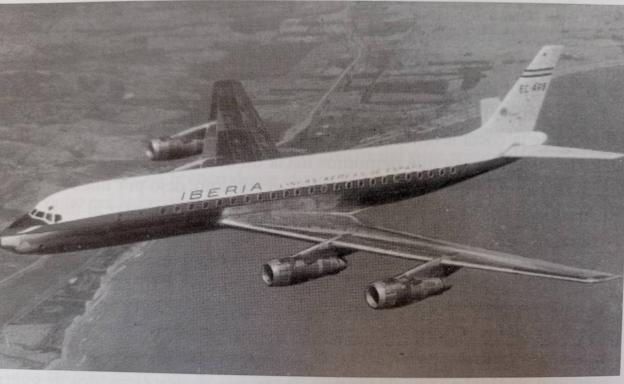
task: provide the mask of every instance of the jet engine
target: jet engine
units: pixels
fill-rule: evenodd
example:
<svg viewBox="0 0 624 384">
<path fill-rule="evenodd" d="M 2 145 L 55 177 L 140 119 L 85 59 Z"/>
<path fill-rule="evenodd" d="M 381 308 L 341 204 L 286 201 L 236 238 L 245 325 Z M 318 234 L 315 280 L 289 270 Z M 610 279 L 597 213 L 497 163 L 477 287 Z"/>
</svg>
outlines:
<svg viewBox="0 0 624 384">
<path fill-rule="evenodd" d="M 371 308 L 378 309 L 385 309 L 399 307 L 423 300 L 431 296 L 438 295 L 451 288 L 451 285 L 440 278 L 428 278 L 423 280 L 405 281 L 395 278 L 392 278 L 371 283 L 366 291 L 366 301 Z"/>
<path fill-rule="evenodd" d="M 445 264 L 443 258 L 438 258 L 420 265 L 397 276 L 371 283 L 367 288 L 366 293 L 366 300 L 369 306 L 374 309 L 384 309 L 400 307 L 416 302 L 421 301 L 431 296 L 438 295 L 453 287 L 446 282 L 445 278 L 459 269 L 459 267 Z"/>
<path fill-rule="evenodd" d="M 301 252 L 291 257 L 269 260 L 263 267 L 262 277 L 266 284 L 270 286 L 285 286 L 297 284 L 329 275 L 336 274 L 343 270 L 348 266 L 347 262 L 343 257 L 352 251 L 335 248 L 325 242 Z"/>
<path fill-rule="evenodd" d="M 209 129 L 217 125 L 213 122 L 187 129 L 174 135 L 162 137 L 150 140 L 147 147 L 146 154 L 151 160 L 171 160 L 183 158 L 201 154 L 204 150 L 206 137 Z"/>
<path fill-rule="evenodd" d="M 152 160 L 170 160 L 183 158 L 201 154 L 203 151 L 203 140 L 193 140 L 186 142 L 182 139 L 175 139 L 168 137 L 162 137 L 164 138 L 153 139 L 149 142 L 147 151 L 146 152 L 147 156 Z"/>
</svg>

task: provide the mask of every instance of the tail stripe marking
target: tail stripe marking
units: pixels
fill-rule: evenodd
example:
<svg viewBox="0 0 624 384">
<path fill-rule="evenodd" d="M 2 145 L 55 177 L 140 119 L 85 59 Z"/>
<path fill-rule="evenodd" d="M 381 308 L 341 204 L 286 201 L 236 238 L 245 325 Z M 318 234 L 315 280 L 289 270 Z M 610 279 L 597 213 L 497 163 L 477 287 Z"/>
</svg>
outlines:
<svg viewBox="0 0 624 384">
<path fill-rule="evenodd" d="M 550 71 L 554 70 L 554 67 L 544 67 L 546 68 L 532 69 L 525 69 L 524 72 L 533 72 L 546 71 Z"/>
<path fill-rule="evenodd" d="M 542 74 L 538 74 L 526 75 L 519 76 L 522 78 L 529 78 L 540 77 L 549 76 L 553 74 L 551 73 L 546 73 Z"/>
</svg>

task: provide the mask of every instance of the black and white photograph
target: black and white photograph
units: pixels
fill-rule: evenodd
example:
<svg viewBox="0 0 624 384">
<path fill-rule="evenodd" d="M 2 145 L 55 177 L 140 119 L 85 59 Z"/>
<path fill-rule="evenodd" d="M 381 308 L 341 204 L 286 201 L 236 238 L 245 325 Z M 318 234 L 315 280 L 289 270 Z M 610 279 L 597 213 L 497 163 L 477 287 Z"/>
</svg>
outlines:
<svg viewBox="0 0 624 384">
<path fill-rule="evenodd" d="M 341 378 L 514 378 L 609 377 L 620 376 L 624 239 L 624 5 L 514 3 L 257 1 L 147 1 L 0 5 L 0 370 L 107 372 Z"/>
</svg>

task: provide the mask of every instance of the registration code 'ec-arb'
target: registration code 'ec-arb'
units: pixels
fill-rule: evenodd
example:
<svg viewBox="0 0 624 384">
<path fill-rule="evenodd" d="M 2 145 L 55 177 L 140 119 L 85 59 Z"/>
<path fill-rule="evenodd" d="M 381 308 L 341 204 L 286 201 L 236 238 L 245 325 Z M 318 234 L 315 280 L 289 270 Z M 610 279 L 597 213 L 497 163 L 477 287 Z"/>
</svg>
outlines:
<svg viewBox="0 0 624 384">
<path fill-rule="evenodd" d="M 524 84 L 520 85 L 519 89 L 519 93 L 522 94 L 526 94 L 532 92 L 542 92 L 546 91 L 548 83 L 544 82 L 538 82 L 540 83 L 528 84 Z"/>
</svg>

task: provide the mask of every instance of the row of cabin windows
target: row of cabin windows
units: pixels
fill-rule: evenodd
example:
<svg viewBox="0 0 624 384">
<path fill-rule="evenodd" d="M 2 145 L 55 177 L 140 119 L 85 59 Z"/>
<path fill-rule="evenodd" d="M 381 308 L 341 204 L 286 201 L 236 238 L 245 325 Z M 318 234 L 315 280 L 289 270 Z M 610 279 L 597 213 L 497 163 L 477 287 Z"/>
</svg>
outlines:
<svg viewBox="0 0 624 384">
<path fill-rule="evenodd" d="M 186 210 L 190 211 L 215 207 L 231 206 L 251 203 L 253 199 L 258 202 L 263 201 L 273 201 L 282 198 L 298 197 L 305 193 L 310 195 L 327 193 L 331 189 L 334 191 L 346 190 L 365 187 L 367 184 L 372 187 L 378 182 L 382 185 L 386 185 L 391 181 L 394 183 L 409 182 L 416 179 L 421 180 L 427 178 L 432 179 L 437 176 L 442 177 L 448 174 L 453 175 L 458 172 L 458 167 L 453 166 L 433 170 L 384 176 L 376 178 L 362 179 L 354 181 L 341 182 L 286 190 L 279 192 L 260 193 L 253 195 L 239 196 L 226 199 L 211 200 L 200 202 L 194 202 L 185 204 Z M 45 220 L 48 224 L 56 223 L 62 220 L 62 215 L 42 212 L 34 208 L 30 213 L 31 217 Z M 183 205 L 177 205 L 172 207 L 164 207 L 160 208 L 160 214 L 163 215 L 174 213 L 181 213 L 183 209 Z M 118 218 L 122 220 L 122 214 L 118 214 Z"/>
<path fill-rule="evenodd" d="M 278 191 L 259 193 L 252 195 L 239 196 L 228 198 L 195 202 L 160 208 L 160 215 L 175 214 L 183 213 L 183 210 L 189 211 L 238 205 L 252 203 L 250 202 L 272 201 L 294 197 L 298 197 L 305 194 L 309 195 L 322 194 L 329 192 L 330 189 L 336 191 L 362 188 L 367 185 L 372 187 L 378 184 L 386 185 L 390 182 L 396 183 L 409 182 L 415 180 L 431 179 L 447 175 L 455 175 L 458 171 L 458 167 L 454 166 L 432 170 L 410 173 L 399 174 L 388 176 L 327 184 Z"/>
<path fill-rule="evenodd" d="M 392 175 L 373 178 L 319 185 L 301 188 L 289 189 L 281 191 L 266 192 L 242 196 L 212 200 L 193 202 L 172 206 L 160 208 L 160 215 L 178 214 L 184 211 L 193 211 L 197 210 L 247 204 L 252 202 L 271 201 L 293 197 L 298 197 L 305 193 L 309 195 L 322 194 L 327 193 L 331 189 L 335 191 L 363 188 L 367 185 L 372 187 L 378 184 L 386 185 L 390 182 L 396 183 L 409 182 L 415 180 L 431 179 L 447 175 L 455 175 L 462 166 L 458 167 L 449 167 L 425 171 Z M 117 218 L 122 219 L 122 214 L 119 214 Z M 140 216 L 144 213 L 140 211 Z"/>
</svg>

